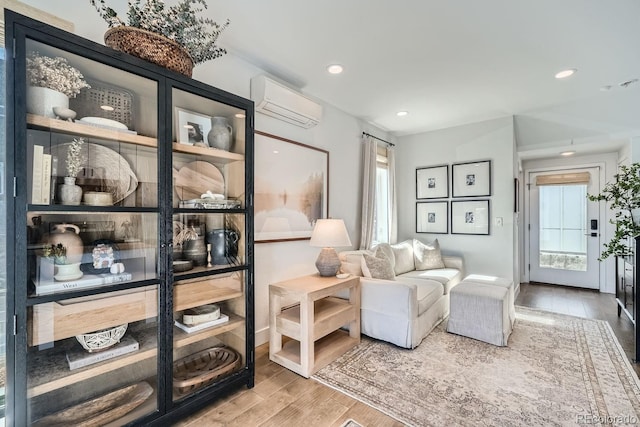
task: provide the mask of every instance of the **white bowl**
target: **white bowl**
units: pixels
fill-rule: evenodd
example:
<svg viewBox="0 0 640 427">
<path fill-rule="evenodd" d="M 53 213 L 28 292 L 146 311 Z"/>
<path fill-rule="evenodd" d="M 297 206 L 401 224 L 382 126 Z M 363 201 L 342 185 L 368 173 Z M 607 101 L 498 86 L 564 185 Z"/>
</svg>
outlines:
<svg viewBox="0 0 640 427">
<path fill-rule="evenodd" d="M 106 349 L 120 342 L 121 338 L 125 335 L 128 325 L 126 322 L 125 324 L 111 328 L 103 330 L 85 334 L 76 335 L 77 341 L 82 345 L 84 349 L 90 352 L 94 352 Z"/>
<path fill-rule="evenodd" d="M 97 206 L 109 206 L 113 205 L 113 197 L 111 193 L 107 192 L 85 192 L 83 195 L 84 201 L 86 205 Z"/>
<path fill-rule="evenodd" d="M 128 127 L 124 124 L 114 120 L 98 117 L 83 117 L 78 121 L 82 123 L 95 125 L 108 127 L 125 130 L 128 130 Z"/>
</svg>

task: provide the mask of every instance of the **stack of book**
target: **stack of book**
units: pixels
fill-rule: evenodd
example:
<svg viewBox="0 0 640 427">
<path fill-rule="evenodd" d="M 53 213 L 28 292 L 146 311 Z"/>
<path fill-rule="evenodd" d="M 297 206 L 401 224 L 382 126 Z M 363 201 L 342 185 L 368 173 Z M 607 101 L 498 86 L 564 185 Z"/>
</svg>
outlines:
<svg viewBox="0 0 640 427">
<path fill-rule="evenodd" d="M 94 353 L 89 353 L 80 347 L 75 347 L 71 350 L 67 351 L 66 356 L 70 370 L 74 370 L 110 359 L 139 350 L 139 343 L 134 339 L 128 336 L 124 336 L 119 343 L 107 349 Z"/>
<path fill-rule="evenodd" d="M 192 325 L 187 325 L 183 323 L 178 320 L 175 320 L 175 325 L 179 328 L 188 333 L 198 332 L 199 331 L 218 325 L 228 322 L 229 318 L 228 315 L 221 314 L 219 318 L 215 320 L 205 322 Z"/>
<path fill-rule="evenodd" d="M 29 161 L 32 167 L 32 173 L 30 177 L 31 198 L 30 203 L 35 204 L 47 205 L 53 202 L 55 195 L 55 182 L 57 177 L 58 159 L 50 154 L 44 153 L 44 147 L 40 145 L 34 145 Z"/>
<path fill-rule="evenodd" d="M 85 288 L 93 287 L 130 281 L 133 277 L 131 273 L 125 272 L 124 273 L 114 274 L 95 274 L 97 275 L 86 274 L 80 279 L 69 281 L 59 281 L 53 280 L 49 281 L 45 280 L 34 280 L 36 295 L 41 295 L 64 291 L 77 290 Z"/>
</svg>

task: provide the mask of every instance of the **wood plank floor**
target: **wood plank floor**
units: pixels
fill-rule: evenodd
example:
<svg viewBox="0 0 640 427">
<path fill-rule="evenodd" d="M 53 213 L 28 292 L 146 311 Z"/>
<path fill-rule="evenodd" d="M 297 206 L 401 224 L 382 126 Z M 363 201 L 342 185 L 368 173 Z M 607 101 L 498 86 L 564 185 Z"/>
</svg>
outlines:
<svg viewBox="0 0 640 427">
<path fill-rule="evenodd" d="M 258 426 L 270 426 L 339 427 L 348 419 L 353 419 L 362 425 L 369 427 L 402 426 L 402 424 L 382 413 L 362 403 L 311 379 L 306 379 L 270 361 L 268 355 L 268 344 L 257 347 L 255 388 L 251 389 L 242 388 L 178 423 L 179 427 Z M 570 315 L 605 320 L 609 322 L 628 357 L 632 358 L 633 344 L 633 324 L 623 315 L 619 319 L 614 296 L 593 291 L 549 285 L 523 284 L 515 304 Z M 634 364 L 636 372 L 640 372 L 638 364 Z"/>
</svg>

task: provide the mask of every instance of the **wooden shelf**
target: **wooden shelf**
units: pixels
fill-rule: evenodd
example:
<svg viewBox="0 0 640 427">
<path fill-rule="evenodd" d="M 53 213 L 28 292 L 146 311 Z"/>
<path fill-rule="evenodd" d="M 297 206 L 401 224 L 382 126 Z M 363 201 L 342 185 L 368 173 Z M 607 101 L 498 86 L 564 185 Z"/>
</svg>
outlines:
<svg viewBox="0 0 640 427">
<path fill-rule="evenodd" d="M 28 125 L 46 128 L 55 131 L 80 135 L 89 137 L 121 142 L 125 142 L 143 146 L 157 148 L 157 139 L 139 135 L 83 124 L 76 122 L 70 122 L 31 114 L 27 114 L 27 121 Z"/>
<path fill-rule="evenodd" d="M 35 356 L 29 357 L 28 388 L 28 398 L 44 394 L 85 380 L 89 380 L 99 375 L 107 373 L 147 359 L 157 357 L 157 330 L 155 326 L 142 328 L 133 328 L 127 333 L 139 342 L 139 350 L 131 353 L 75 370 L 70 371 L 66 357 L 66 352 L 75 346 L 80 346 L 74 339 L 67 340 L 58 347 L 48 350 L 38 352 Z M 245 325 L 245 318 L 229 313 L 230 321 L 195 333 L 189 334 L 174 326 L 174 348 L 179 348 L 217 336 Z"/>
<path fill-rule="evenodd" d="M 313 340 L 317 340 L 334 331 L 344 325 L 352 321 L 355 317 L 354 306 L 350 304 L 348 300 L 332 297 L 328 297 L 314 302 L 314 311 Z M 276 325 L 278 332 L 297 340 L 301 340 L 300 317 L 300 306 L 296 305 L 285 310 L 278 316 Z"/>
<path fill-rule="evenodd" d="M 314 363 L 313 370 L 310 375 L 328 364 L 360 342 L 359 338 L 350 337 L 348 332 L 341 330 L 337 330 L 315 342 L 314 351 Z M 288 363 L 293 363 L 296 367 L 301 365 L 300 348 L 300 343 L 295 340 L 290 340 L 283 345 L 282 350 L 274 354 L 275 361 L 292 370 Z"/>
<path fill-rule="evenodd" d="M 219 278 L 215 275 L 210 278 L 191 279 L 178 282 L 174 285 L 174 311 L 180 311 L 198 306 L 224 301 L 243 296 L 242 287 L 242 279 L 239 277 L 230 276 Z"/>
<path fill-rule="evenodd" d="M 234 314 L 228 314 L 229 318 L 228 322 L 196 332 L 188 333 L 174 326 L 174 347 L 177 348 L 210 338 L 232 330 L 244 325 L 245 318 Z"/>
<path fill-rule="evenodd" d="M 213 148 L 209 148 L 199 147 L 173 142 L 173 151 L 175 152 L 209 157 L 215 159 L 220 163 L 226 163 L 245 160 L 245 155 Z"/>
</svg>

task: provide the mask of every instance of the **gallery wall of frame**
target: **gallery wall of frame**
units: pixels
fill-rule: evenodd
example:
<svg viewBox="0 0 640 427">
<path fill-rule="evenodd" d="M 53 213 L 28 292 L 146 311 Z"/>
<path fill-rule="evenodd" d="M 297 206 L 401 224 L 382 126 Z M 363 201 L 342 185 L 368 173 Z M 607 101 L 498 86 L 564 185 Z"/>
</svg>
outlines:
<svg viewBox="0 0 640 427">
<path fill-rule="evenodd" d="M 439 165 L 416 168 L 416 233 L 443 234 L 489 235 L 491 219 L 490 212 L 490 198 L 492 194 L 492 160 L 482 160 L 480 161 L 453 163 L 449 174 L 449 165 Z M 451 188 L 451 200 L 449 196 L 449 188 Z"/>
</svg>

